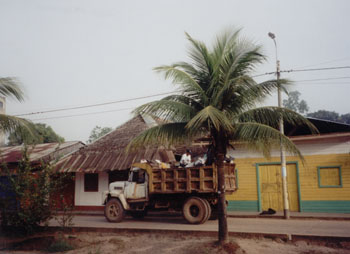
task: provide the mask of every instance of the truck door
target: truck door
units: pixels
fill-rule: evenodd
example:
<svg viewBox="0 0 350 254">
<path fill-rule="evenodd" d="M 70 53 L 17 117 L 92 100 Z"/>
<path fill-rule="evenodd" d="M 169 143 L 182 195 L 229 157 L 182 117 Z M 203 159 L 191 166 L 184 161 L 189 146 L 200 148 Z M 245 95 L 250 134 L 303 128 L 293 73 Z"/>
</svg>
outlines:
<svg viewBox="0 0 350 254">
<path fill-rule="evenodd" d="M 139 169 L 141 170 L 136 170 L 132 171 L 129 180 L 125 189 L 125 195 L 126 199 L 146 199 L 147 197 L 147 177 L 148 179 L 147 174 L 144 170 Z"/>
</svg>

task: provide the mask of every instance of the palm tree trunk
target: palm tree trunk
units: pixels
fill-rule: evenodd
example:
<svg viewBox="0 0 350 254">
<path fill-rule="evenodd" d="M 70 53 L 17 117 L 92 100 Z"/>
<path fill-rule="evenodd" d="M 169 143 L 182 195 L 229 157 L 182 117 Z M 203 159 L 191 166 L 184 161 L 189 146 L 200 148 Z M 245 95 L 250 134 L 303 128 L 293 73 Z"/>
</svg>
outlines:
<svg viewBox="0 0 350 254">
<path fill-rule="evenodd" d="M 219 243 L 222 244 L 228 241 L 228 234 L 227 215 L 227 211 L 225 193 L 225 179 L 224 164 L 224 160 L 226 152 L 226 148 L 225 144 L 221 138 L 218 138 L 216 142 L 217 148 L 216 159 L 216 163 L 218 175 L 218 229 L 218 233 Z"/>
</svg>

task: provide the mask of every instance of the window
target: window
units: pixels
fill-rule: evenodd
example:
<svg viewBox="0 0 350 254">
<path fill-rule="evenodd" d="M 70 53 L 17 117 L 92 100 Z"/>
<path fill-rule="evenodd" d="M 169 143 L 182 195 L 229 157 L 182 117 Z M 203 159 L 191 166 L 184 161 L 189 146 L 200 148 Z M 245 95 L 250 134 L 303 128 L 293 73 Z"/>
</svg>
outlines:
<svg viewBox="0 0 350 254">
<path fill-rule="evenodd" d="M 341 188 L 342 186 L 341 166 L 321 166 L 319 167 L 318 168 L 318 184 L 320 188 Z"/>
<path fill-rule="evenodd" d="M 84 176 L 84 191 L 87 192 L 98 192 L 98 174 L 96 173 L 86 173 Z"/>
</svg>

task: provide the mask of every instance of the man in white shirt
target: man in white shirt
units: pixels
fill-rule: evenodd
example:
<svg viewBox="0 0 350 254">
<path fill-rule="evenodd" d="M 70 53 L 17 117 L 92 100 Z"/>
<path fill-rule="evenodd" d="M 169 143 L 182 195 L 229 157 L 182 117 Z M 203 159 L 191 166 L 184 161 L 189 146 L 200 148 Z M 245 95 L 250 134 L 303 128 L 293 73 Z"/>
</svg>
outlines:
<svg viewBox="0 0 350 254">
<path fill-rule="evenodd" d="M 191 158 L 191 154 L 190 149 L 189 151 L 187 148 L 186 153 L 183 154 L 180 161 L 180 165 L 181 167 L 185 167 L 190 164 L 192 160 Z"/>
</svg>

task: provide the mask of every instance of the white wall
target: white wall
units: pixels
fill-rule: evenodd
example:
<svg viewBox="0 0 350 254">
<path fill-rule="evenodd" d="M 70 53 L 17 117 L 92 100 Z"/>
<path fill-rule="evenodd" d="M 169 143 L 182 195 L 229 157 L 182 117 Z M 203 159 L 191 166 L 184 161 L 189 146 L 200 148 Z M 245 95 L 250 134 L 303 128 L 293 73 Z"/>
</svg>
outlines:
<svg viewBox="0 0 350 254">
<path fill-rule="evenodd" d="M 101 202 L 102 196 L 102 192 L 108 190 L 108 174 L 104 172 L 100 172 L 99 175 L 98 192 L 84 192 L 84 173 L 76 173 L 75 184 L 75 206 L 102 206 Z"/>
<path fill-rule="evenodd" d="M 312 142 L 300 144 L 296 144 L 297 147 L 304 156 L 309 155 L 333 154 L 341 154 L 350 153 L 350 141 L 324 141 L 322 142 Z M 228 150 L 228 154 L 236 158 L 251 158 L 262 157 L 261 153 L 254 152 L 249 150 L 242 147 L 234 147 L 237 149 L 233 150 L 232 149 Z M 271 152 L 271 157 L 276 157 L 280 156 L 280 151 L 277 149 Z M 286 155 L 289 156 L 288 152 Z"/>
</svg>

